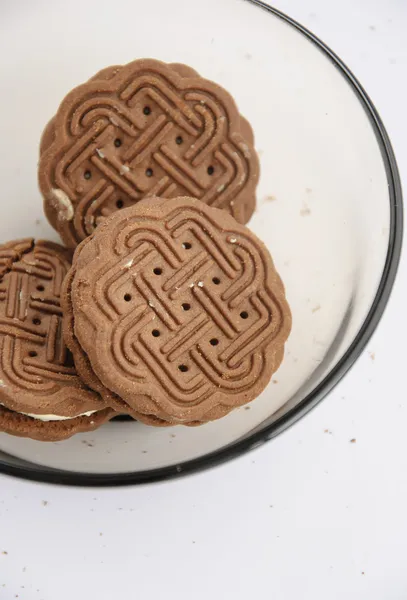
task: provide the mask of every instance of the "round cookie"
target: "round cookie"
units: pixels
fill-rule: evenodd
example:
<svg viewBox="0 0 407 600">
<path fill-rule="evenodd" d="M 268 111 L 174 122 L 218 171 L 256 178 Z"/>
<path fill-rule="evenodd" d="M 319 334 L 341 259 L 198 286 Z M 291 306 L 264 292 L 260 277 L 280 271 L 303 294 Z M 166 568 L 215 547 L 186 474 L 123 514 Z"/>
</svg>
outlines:
<svg viewBox="0 0 407 600">
<path fill-rule="evenodd" d="M 240 115 L 231 95 L 218 85 L 199 76 L 197 72 L 185 65 L 165 63 L 149 59 L 141 59 L 124 66 L 109 67 L 98 73 L 89 81 L 71 91 L 61 104 L 56 115 L 45 128 L 40 145 L 39 184 L 44 198 L 44 209 L 50 222 L 68 246 L 73 247 L 88 236 L 105 217 L 118 210 L 133 205 L 148 196 L 174 197 L 187 194 L 198 198 L 210 205 L 226 210 L 242 223 L 248 221 L 255 207 L 255 191 L 259 175 L 259 163 L 253 144 L 253 132 L 248 122 Z"/>
<path fill-rule="evenodd" d="M 291 316 L 282 284 L 268 251 L 256 236 L 225 212 L 210 207 L 196 199 L 182 197 L 173 199 L 150 198 L 117 213 L 100 225 L 97 231 L 77 249 L 70 277 L 69 295 L 74 324 L 73 330 L 80 352 L 88 361 L 88 368 L 105 388 L 113 393 L 128 405 L 128 411 L 153 416 L 173 424 L 197 424 L 220 418 L 236 407 L 251 401 L 261 393 L 280 364 L 291 325 Z"/>
<path fill-rule="evenodd" d="M 0 430 L 37 439 L 51 440 L 64 439 L 78 431 L 91 430 L 115 414 L 96 393 L 85 386 L 78 376 L 73 365 L 72 357 L 63 340 L 60 299 L 63 280 L 70 267 L 71 253 L 57 244 L 29 239 L 6 243 L 0 249 Z"/>
</svg>

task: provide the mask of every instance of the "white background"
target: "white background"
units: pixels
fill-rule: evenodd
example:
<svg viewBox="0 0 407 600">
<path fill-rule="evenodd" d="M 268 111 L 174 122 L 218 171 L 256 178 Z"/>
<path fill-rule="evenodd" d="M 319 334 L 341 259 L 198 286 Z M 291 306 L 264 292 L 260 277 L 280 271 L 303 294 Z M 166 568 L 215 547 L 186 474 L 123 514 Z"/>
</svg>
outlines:
<svg viewBox="0 0 407 600">
<path fill-rule="evenodd" d="M 238 460 L 208 472 L 169 483 L 109 490 L 58 488 L 0 477 L 0 599 L 43 600 L 161 598 L 186 600 L 268 598 L 275 600 L 365 600 L 405 600 L 407 596 L 407 464 L 406 331 L 407 277 L 403 260 L 392 298 L 377 333 L 349 375 L 320 406 L 298 424 L 272 442 Z M 404 183 L 407 190 L 407 81 L 407 3 L 403 0 L 276 0 L 275 5 L 305 25 L 336 51 L 364 85 L 380 113 L 392 140 Z"/>
</svg>

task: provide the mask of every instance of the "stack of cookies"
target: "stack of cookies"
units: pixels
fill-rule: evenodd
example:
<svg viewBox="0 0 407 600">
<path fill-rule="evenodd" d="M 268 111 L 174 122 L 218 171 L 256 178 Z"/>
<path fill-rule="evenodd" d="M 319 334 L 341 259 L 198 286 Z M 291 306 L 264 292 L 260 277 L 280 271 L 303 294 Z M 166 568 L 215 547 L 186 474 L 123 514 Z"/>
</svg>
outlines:
<svg viewBox="0 0 407 600">
<path fill-rule="evenodd" d="M 78 432 L 92 430 L 121 413 L 151 426 L 200 425 L 219 418 L 258 397 L 283 359 L 284 345 L 291 329 L 291 316 L 282 285 L 266 246 L 245 226 L 254 211 L 259 168 L 251 127 L 228 92 L 187 66 L 141 59 L 124 66 L 108 67 L 68 94 L 44 131 L 40 145 L 39 181 L 46 215 L 66 246 L 28 239 L 5 243 L 0 249 L 0 431 L 41 440 L 62 440 Z"/>
</svg>

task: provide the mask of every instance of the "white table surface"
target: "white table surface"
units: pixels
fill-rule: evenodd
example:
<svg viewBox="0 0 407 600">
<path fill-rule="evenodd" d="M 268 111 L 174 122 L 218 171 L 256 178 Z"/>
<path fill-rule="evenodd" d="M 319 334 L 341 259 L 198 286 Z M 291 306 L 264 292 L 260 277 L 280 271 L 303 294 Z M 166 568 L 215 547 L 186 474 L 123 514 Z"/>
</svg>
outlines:
<svg viewBox="0 0 407 600">
<path fill-rule="evenodd" d="M 141 598 L 190 600 L 264 598 L 276 600 L 405 600 L 407 596 L 407 398 L 404 381 L 406 366 L 405 350 L 407 287 L 406 263 L 403 259 L 395 288 L 384 317 L 369 346 L 345 380 L 313 412 L 274 441 L 245 456 L 212 471 L 168 483 L 107 490 L 51 487 L 0 476 L 0 600 L 49 600 Z M 319 35 L 350 67 L 368 91 L 382 117 L 393 143 L 404 185 L 407 190 L 407 34 L 407 3 L 403 0 L 276 0 L 275 5 Z"/>
</svg>

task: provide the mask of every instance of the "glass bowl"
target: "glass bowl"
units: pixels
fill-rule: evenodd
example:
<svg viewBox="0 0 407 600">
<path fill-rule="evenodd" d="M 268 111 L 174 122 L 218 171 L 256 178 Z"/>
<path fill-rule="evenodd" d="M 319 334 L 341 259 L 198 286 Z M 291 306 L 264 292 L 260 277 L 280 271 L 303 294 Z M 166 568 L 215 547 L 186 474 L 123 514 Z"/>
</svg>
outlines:
<svg viewBox="0 0 407 600">
<path fill-rule="evenodd" d="M 215 80 L 232 93 L 242 114 L 253 124 L 262 168 L 256 211 L 249 225 L 269 247 L 286 288 L 293 315 L 293 327 L 283 364 L 261 396 L 250 405 L 250 411 L 243 408 L 218 421 L 199 427 L 152 428 L 132 421 L 114 421 L 95 431 L 58 443 L 42 443 L 0 434 L 0 472 L 42 481 L 78 485 L 118 485 L 154 481 L 200 470 L 237 456 L 277 435 L 316 405 L 342 377 L 362 351 L 383 313 L 396 273 L 402 238 L 402 197 L 396 163 L 387 134 L 374 107 L 362 87 L 340 59 L 309 31 L 271 7 L 256 1 L 222 0 L 189 3 L 187 12 L 183 0 L 130 3 L 126 0 L 105 3 L 98 0 L 60 2 L 2 3 L 0 26 L 0 53 L 5 58 L 0 67 L 0 165 L 3 197 L 0 230 L 2 241 L 28 236 L 58 239 L 44 217 L 36 180 L 38 144 L 42 129 L 68 91 L 105 66 L 125 63 L 140 56 L 190 64 L 206 78 Z"/>
</svg>

